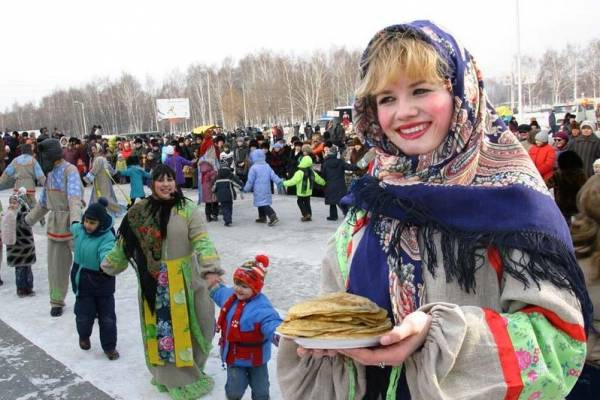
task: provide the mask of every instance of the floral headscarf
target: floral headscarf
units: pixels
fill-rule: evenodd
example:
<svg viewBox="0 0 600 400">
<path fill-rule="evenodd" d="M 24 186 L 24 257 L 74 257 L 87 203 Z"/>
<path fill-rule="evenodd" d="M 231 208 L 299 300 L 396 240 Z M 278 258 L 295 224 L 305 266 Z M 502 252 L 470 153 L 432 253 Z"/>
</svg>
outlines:
<svg viewBox="0 0 600 400">
<path fill-rule="evenodd" d="M 568 228 L 541 177 L 523 147 L 495 113 L 486 96 L 482 76 L 472 56 L 450 35 L 429 21 L 417 21 L 385 28 L 372 39 L 364 53 L 361 74 L 363 79 L 369 67 L 365 62 L 373 43 L 385 35 L 391 40 L 398 40 L 398 35 L 413 37 L 431 45 L 446 63 L 445 85 L 454 97 L 454 111 L 447 138 L 434 151 L 416 156 L 407 156 L 387 139 L 378 121 L 376 105 L 372 96 L 355 99 L 355 127 L 359 136 L 377 150 L 370 169 L 371 175 L 363 178 L 354 185 L 344 202 L 368 211 L 372 221 L 353 258 L 348 284 L 348 291 L 368 297 L 390 312 L 397 322 L 420 306 L 423 286 L 422 266 L 435 275 L 438 250 L 443 256 L 442 264 L 449 280 L 456 279 L 465 291 L 474 290 L 474 277 L 478 262 L 475 255 L 477 249 L 494 247 L 499 250 L 505 272 L 527 285 L 531 281 L 549 280 L 558 287 L 570 289 L 580 300 L 588 327 L 591 307 L 581 272 L 574 257 Z M 513 248 L 526 253 L 530 259 L 512 259 L 510 255 Z M 387 273 L 371 266 L 378 261 L 387 266 Z M 420 242 L 426 247 L 426 259 L 421 259 Z"/>
<path fill-rule="evenodd" d="M 482 184 L 494 184 L 499 182 L 489 181 L 490 173 L 496 175 L 499 168 L 506 167 L 506 171 L 516 171 L 520 172 L 512 175 L 510 184 L 521 178 L 531 187 L 542 192 L 547 191 L 542 181 L 538 180 L 536 170 L 516 138 L 506 130 L 506 126 L 488 101 L 485 93 L 482 76 L 474 59 L 467 50 L 459 46 L 453 37 L 428 21 L 416 21 L 406 25 L 394 25 L 381 31 L 372 39 L 363 55 L 363 59 L 367 58 L 371 46 L 375 40 L 385 35 L 392 40 L 399 34 L 422 40 L 431 45 L 448 65 L 444 82 L 454 98 L 454 112 L 447 137 L 434 151 L 414 157 L 405 156 L 395 145 L 388 140 L 381 128 L 377 119 L 377 110 L 373 97 L 358 98 L 355 103 L 355 125 L 358 135 L 378 150 L 374 172 L 377 176 L 382 170 L 392 174 L 384 180 L 397 184 L 412 181 L 450 184 L 471 185 L 478 181 Z M 481 151 L 493 159 L 500 155 L 505 162 L 508 157 L 513 162 L 493 165 L 481 159 Z M 364 78 L 369 65 L 363 63 L 361 74 Z M 503 180 L 501 184 L 509 183 Z"/>
</svg>

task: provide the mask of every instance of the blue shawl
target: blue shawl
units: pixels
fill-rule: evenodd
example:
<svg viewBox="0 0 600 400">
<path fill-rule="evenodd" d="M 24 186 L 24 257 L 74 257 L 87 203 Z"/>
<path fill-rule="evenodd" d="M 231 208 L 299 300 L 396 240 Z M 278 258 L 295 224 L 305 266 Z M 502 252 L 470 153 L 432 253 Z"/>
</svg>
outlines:
<svg viewBox="0 0 600 400">
<path fill-rule="evenodd" d="M 375 103 L 371 96 L 355 99 L 355 127 L 360 137 L 376 149 L 377 155 L 371 166 L 371 174 L 358 181 L 342 202 L 367 211 L 371 220 L 353 256 L 348 281 L 348 291 L 370 298 L 386 310 L 399 323 L 403 317 L 421 305 L 422 273 L 425 267 L 433 275 L 442 264 L 448 281 L 457 281 L 462 289 L 468 292 L 476 290 L 475 272 L 485 261 L 476 256 L 477 249 L 498 248 L 504 271 L 523 283 L 524 287 L 546 281 L 574 293 L 581 305 L 586 328 L 590 327 L 592 308 L 581 271 L 574 255 L 569 231 L 564 219 L 525 150 L 495 113 L 485 94 L 483 79 L 472 56 L 447 33 L 428 21 L 417 21 L 407 24 L 388 27 L 377 34 L 363 53 L 362 78 L 369 66 L 366 61 L 373 42 L 377 39 L 397 40 L 399 35 L 426 41 L 446 61 L 445 82 L 454 97 L 454 114 L 446 140 L 429 154 L 409 157 L 388 140 L 379 125 Z M 437 247 L 443 258 L 439 261 Z"/>
</svg>

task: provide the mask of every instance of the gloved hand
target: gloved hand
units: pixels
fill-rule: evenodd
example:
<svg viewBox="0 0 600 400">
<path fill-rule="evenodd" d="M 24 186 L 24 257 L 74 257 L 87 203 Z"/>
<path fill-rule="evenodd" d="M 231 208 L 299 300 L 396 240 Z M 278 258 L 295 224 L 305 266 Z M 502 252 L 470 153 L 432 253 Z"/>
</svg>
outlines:
<svg viewBox="0 0 600 400">
<path fill-rule="evenodd" d="M 285 185 L 284 187 L 283 182 L 279 182 L 277 185 L 277 190 L 280 195 L 286 194 Z"/>
</svg>

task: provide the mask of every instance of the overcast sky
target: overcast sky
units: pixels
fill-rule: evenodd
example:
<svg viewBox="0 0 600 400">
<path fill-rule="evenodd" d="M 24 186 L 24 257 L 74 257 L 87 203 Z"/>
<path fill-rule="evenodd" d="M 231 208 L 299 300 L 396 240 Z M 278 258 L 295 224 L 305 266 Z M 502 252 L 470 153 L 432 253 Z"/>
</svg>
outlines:
<svg viewBox="0 0 600 400">
<path fill-rule="evenodd" d="M 418 19 L 430 19 L 451 31 L 478 60 L 485 76 L 498 76 L 509 73 L 516 50 L 516 0 L 492 1 L 485 0 L 341 1 L 314 0 L 278 1 L 244 0 L 143 0 L 51 0 L 1 0 L 0 7 L 2 33 L 0 41 L 0 111 L 16 102 L 37 101 L 55 89 L 81 85 L 95 78 L 108 76 L 116 78 L 124 71 L 131 73 L 144 82 L 149 75 L 159 82 L 174 70 L 185 71 L 190 64 L 200 62 L 217 64 L 228 55 L 238 59 L 255 50 L 266 49 L 300 55 L 315 49 L 328 49 L 333 46 L 363 49 L 376 31 L 388 25 Z M 540 55 L 548 48 L 561 49 L 567 44 L 584 46 L 593 38 L 600 38 L 600 0 L 520 0 L 522 54 Z"/>
</svg>

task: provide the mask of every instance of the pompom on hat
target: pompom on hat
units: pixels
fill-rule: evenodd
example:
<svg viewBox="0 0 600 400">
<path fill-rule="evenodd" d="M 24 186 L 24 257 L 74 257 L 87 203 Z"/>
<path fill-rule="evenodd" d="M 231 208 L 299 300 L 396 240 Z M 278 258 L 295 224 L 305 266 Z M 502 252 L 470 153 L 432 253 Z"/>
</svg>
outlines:
<svg viewBox="0 0 600 400">
<path fill-rule="evenodd" d="M 255 257 L 254 260 L 246 262 L 236 269 L 233 275 L 233 279 L 244 283 L 251 288 L 254 294 L 260 293 L 264 285 L 264 281 L 266 273 L 266 269 L 269 264 L 269 259 L 266 255 L 260 254 Z"/>
</svg>

